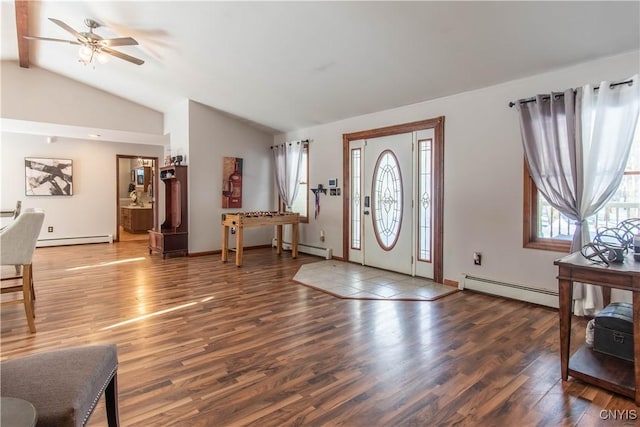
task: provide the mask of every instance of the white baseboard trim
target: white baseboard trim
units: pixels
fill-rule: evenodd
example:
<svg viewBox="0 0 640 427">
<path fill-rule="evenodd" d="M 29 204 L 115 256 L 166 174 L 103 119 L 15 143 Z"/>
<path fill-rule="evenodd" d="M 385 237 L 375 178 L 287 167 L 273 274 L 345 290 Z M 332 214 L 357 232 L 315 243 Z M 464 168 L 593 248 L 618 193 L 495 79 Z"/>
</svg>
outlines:
<svg viewBox="0 0 640 427">
<path fill-rule="evenodd" d="M 103 235 L 101 236 L 94 236 L 72 237 L 63 238 L 43 239 L 38 240 L 35 247 L 48 247 L 57 246 L 74 245 L 96 243 L 113 243 L 113 235 Z"/>
<path fill-rule="evenodd" d="M 328 260 L 332 259 L 332 248 L 325 248 L 303 244 L 298 243 L 298 251 L 300 252 L 322 257 Z M 283 248 L 287 250 L 291 250 L 291 243 L 283 240 L 282 244 Z M 273 237 L 272 242 L 272 247 L 277 247 L 277 239 Z"/>
<path fill-rule="evenodd" d="M 509 298 L 554 308 L 558 308 L 559 304 L 558 295 L 557 291 L 535 288 L 518 284 L 505 282 L 463 274 L 464 279 L 460 284 L 459 288 L 472 290 L 485 293 Z"/>
</svg>

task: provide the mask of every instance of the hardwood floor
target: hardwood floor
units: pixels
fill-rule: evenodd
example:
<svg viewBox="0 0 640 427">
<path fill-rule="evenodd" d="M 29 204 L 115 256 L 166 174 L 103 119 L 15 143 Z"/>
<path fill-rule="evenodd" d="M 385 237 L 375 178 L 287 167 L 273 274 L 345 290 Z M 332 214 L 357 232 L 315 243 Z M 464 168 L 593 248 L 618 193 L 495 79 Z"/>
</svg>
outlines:
<svg viewBox="0 0 640 427">
<path fill-rule="evenodd" d="M 563 383 L 560 378 L 558 314 L 556 310 L 465 291 L 431 302 L 358 300 L 340 299 L 291 281 L 300 265 L 321 259 L 302 254 L 295 261 L 286 253 L 279 257 L 272 248 L 246 251 L 243 267 L 221 263 L 219 256 L 162 259 L 159 255 L 149 256 L 144 241 L 37 249 L 34 261 L 37 334 L 30 335 L 21 304 L 3 306 L 1 314 L 1 360 L 61 347 L 111 341 L 118 345 L 120 367 L 118 373 L 121 426 L 386 426 L 625 425 L 634 425 L 638 408 L 628 399 L 573 380 Z M 89 427 L 107 425 L 102 401 L 89 421 Z M 601 420 L 601 410 L 618 410 L 627 415 L 627 421 Z M 574 343 L 584 337 L 584 320 L 574 321 Z"/>
<path fill-rule="evenodd" d="M 119 228 L 119 238 L 120 242 L 139 241 L 143 241 L 148 242 L 149 237 L 148 233 L 131 233 L 127 231 L 120 225 Z"/>
</svg>

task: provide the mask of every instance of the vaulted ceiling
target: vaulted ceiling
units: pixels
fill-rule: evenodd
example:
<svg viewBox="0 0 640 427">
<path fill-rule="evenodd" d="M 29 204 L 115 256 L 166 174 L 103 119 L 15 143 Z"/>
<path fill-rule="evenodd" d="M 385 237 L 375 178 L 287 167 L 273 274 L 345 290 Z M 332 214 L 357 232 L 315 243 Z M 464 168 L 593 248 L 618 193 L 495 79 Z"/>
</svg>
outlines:
<svg viewBox="0 0 640 427">
<path fill-rule="evenodd" d="M 78 46 L 46 41 L 28 41 L 28 64 L 66 76 L 162 112 L 187 98 L 247 120 L 277 133 L 306 127 L 428 100 L 527 76 L 605 56 L 640 49 L 640 2 L 556 2 L 431 2 L 336 2 L 88 1 L 27 1 L 29 35 L 72 40 L 73 36 L 46 18 L 60 19 L 78 31 L 85 31 L 84 18 L 92 18 L 103 25 L 95 31 L 105 38 L 132 36 L 140 45 L 116 48 L 146 61 L 140 67 L 113 57 L 109 63 L 84 66 L 78 62 Z M 2 0 L 1 59 L 18 61 L 19 54 L 16 21 L 16 3 L 12 0 Z"/>
</svg>

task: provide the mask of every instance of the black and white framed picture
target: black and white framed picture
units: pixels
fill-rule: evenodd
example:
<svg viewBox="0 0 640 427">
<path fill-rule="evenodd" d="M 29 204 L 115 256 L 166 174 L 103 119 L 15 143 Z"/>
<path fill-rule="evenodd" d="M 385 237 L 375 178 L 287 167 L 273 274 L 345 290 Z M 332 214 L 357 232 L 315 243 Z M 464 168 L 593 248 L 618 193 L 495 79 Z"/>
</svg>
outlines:
<svg viewBox="0 0 640 427">
<path fill-rule="evenodd" d="M 73 193 L 72 176 L 72 160 L 68 159 L 34 158 L 25 158 L 25 194 L 28 196 L 71 196 Z"/>
</svg>

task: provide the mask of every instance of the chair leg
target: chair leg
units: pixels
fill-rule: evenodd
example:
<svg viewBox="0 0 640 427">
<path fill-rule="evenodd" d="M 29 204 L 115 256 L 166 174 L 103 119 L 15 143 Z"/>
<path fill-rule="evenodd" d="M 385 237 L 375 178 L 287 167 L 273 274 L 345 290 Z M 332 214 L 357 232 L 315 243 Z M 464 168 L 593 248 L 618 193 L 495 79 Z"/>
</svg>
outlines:
<svg viewBox="0 0 640 427">
<path fill-rule="evenodd" d="M 119 427 L 118 399 L 117 382 L 117 372 L 116 372 L 107 386 L 104 393 L 105 399 L 105 403 L 107 415 L 107 421 L 109 427 Z"/>
<path fill-rule="evenodd" d="M 32 301 L 35 301 L 36 297 L 36 295 L 34 285 L 33 275 L 31 270 L 30 276 L 30 280 L 31 292 Z M 35 319 L 35 308 L 33 311 L 34 317 Z"/>
<path fill-rule="evenodd" d="M 31 333 L 36 333 L 35 323 L 34 319 L 35 315 L 32 296 L 31 290 L 32 290 L 32 264 L 24 264 L 23 267 L 23 301 L 25 308 L 25 312 L 27 320 Z"/>
</svg>

